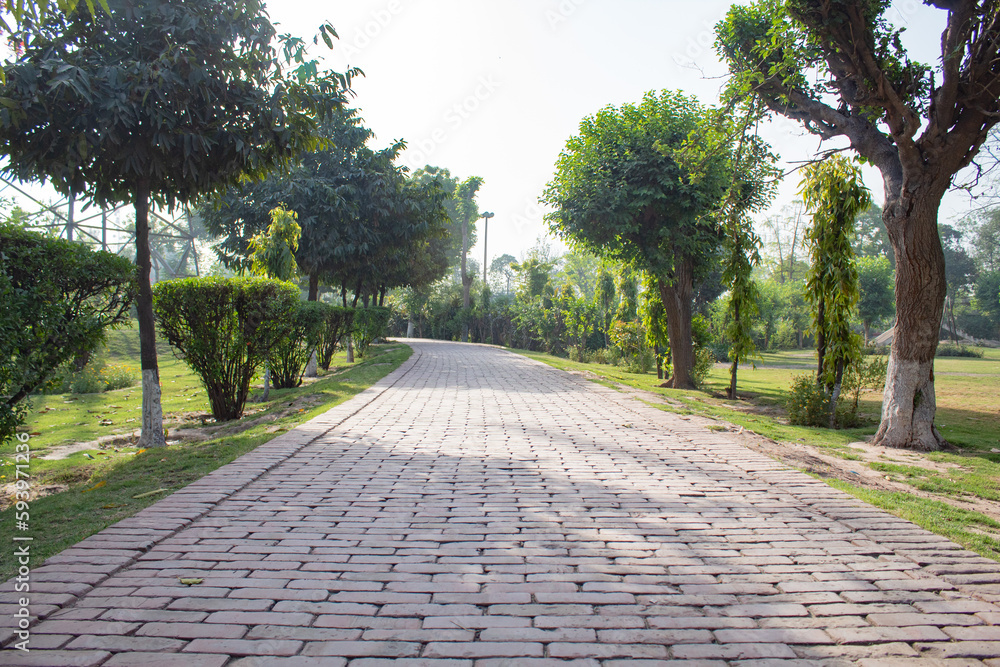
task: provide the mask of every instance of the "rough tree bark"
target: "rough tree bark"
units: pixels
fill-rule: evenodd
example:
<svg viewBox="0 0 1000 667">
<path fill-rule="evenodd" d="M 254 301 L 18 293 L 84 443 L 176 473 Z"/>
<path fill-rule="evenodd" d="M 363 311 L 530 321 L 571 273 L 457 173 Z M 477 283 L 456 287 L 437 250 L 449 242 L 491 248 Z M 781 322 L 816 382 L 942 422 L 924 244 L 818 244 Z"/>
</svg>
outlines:
<svg viewBox="0 0 1000 667">
<path fill-rule="evenodd" d="M 889 359 L 880 427 L 874 441 L 882 446 L 931 450 L 938 449 L 943 441 L 933 423 L 936 406 L 933 371 L 933 361 L 938 342 L 946 292 L 944 255 L 937 229 L 937 212 L 944 190 L 939 187 L 921 197 L 909 193 L 888 197 L 883 217 L 896 259 L 896 301 L 897 319 Z"/>
<path fill-rule="evenodd" d="M 166 443 L 163 427 L 161 397 L 155 341 L 155 325 L 150 277 L 152 263 L 149 242 L 149 227 L 148 223 L 150 188 L 147 184 L 139 184 L 135 193 L 136 262 L 138 269 L 138 294 L 136 303 L 139 334 L 142 383 L 142 412 L 141 433 L 138 446 L 142 448 L 165 447 Z"/>
<path fill-rule="evenodd" d="M 694 354 L 692 336 L 693 272 L 693 261 L 684 257 L 677 260 L 672 282 L 661 278 L 657 281 L 663 305 L 667 315 L 667 330 L 671 353 L 673 375 L 667 384 L 671 387 L 681 389 L 695 389 L 692 373 L 694 364 Z"/>
</svg>

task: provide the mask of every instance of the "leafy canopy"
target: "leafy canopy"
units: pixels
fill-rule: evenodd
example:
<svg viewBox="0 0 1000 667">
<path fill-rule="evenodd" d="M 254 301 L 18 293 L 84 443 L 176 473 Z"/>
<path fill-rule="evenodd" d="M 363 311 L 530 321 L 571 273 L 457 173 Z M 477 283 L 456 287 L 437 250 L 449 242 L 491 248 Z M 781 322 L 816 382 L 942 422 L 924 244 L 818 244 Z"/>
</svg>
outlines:
<svg viewBox="0 0 1000 667">
<path fill-rule="evenodd" d="M 556 165 L 556 173 L 541 199 L 556 210 L 546 216 L 552 230 L 560 236 L 600 256 L 616 259 L 665 277 L 672 274 L 675 256 L 702 258 L 712 253 L 719 243 L 718 227 L 708 214 L 717 205 L 726 189 L 728 174 L 728 149 L 713 141 L 724 138 L 722 133 L 712 132 L 703 122 L 709 112 L 694 98 L 673 91 L 649 92 L 638 105 L 609 106 L 581 122 L 579 135 L 570 138 Z"/>
<path fill-rule="evenodd" d="M 305 59 L 303 42 L 284 35 L 276 48 L 277 34 L 258 0 L 141 0 L 109 0 L 109 11 L 86 17 L 84 12 L 48 13 L 44 21 L 19 35 L 25 42 L 22 55 L 4 66 L 7 80 L 0 93 L 6 100 L 0 111 L 0 152 L 9 156 L 4 171 L 22 180 L 50 180 L 58 190 L 85 196 L 102 205 L 132 200 L 137 188 L 147 189 L 156 203 L 171 206 L 248 177 L 259 178 L 276 165 L 285 165 L 297 152 L 316 147 L 316 123 L 341 105 L 356 69 L 344 74 L 318 71 L 315 63 Z M 322 34 L 327 40 L 333 29 L 323 25 Z"/>
</svg>

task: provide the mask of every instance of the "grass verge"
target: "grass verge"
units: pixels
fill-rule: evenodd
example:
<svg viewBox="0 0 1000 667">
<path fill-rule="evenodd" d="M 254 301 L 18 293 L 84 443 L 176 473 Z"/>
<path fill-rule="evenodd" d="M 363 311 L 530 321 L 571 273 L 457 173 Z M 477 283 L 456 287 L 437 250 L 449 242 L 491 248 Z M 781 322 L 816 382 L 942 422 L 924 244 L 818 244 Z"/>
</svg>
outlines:
<svg viewBox="0 0 1000 667">
<path fill-rule="evenodd" d="M 278 435 L 350 398 L 399 367 L 413 351 L 401 343 L 372 347 L 364 361 L 348 366 L 337 366 L 344 358 L 336 357 L 329 373 L 320 379 L 294 389 L 272 391 L 269 402 L 253 406 L 253 412 L 242 419 L 245 431 L 235 421 L 226 424 L 216 437 L 200 441 L 182 440 L 164 449 L 137 450 L 127 446 L 81 451 L 59 460 L 36 459 L 73 436 L 72 414 L 67 416 L 70 423 L 50 422 L 50 413 L 38 414 L 51 399 L 65 400 L 64 396 L 45 396 L 27 424 L 31 430 L 42 434 L 31 438 L 31 486 L 59 485 L 60 491 L 30 500 L 28 531 L 16 531 L 16 506 L 0 511 L 0 541 L 10 545 L 15 534 L 32 537 L 32 558 L 36 563 L 134 513 L 241 456 Z M 109 405 L 126 403 L 114 392 L 84 396 L 96 415 L 111 410 Z M 198 407 L 208 407 L 203 390 L 185 366 L 173 379 L 178 381 L 178 395 L 187 395 L 193 383 L 201 392 Z M 13 479 L 14 443 L 9 443 L 0 453 L 4 482 Z M 0 565 L 0 582 L 14 574 L 17 565 L 6 558 Z M 165 400 L 166 417 L 172 415 Z"/>
</svg>

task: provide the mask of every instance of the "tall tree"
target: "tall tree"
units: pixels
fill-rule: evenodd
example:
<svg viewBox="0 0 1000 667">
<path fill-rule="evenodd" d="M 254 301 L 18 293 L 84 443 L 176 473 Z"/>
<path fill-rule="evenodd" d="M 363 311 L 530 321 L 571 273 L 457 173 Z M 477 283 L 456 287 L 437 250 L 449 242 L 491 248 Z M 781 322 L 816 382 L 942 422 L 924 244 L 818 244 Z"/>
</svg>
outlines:
<svg viewBox="0 0 1000 667">
<path fill-rule="evenodd" d="M 101 205 L 130 202 L 135 206 L 138 277 L 138 314 L 143 385 L 142 446 L 165 446 L 150 282 L 149 203 L 172 207 L 248 177 L 258 177 L 314 143 L 317 120 L 342 104 L 350 76 L 318 71 L 314 62 L 303 62 L 303 43 L 285 40 L 280 53 L 275 46 L 276 33 L 259 3 L 239 0 L 192 0 L 181 3 L 164 0 L 110 0 L 108 12 L 92 17 L 81 12 L 49 14 L 45 21 L 24 34 L 24 54 L 4 67 L 6 78 L 0 96 L 7 99 L 0 115 L 0 152 L 9 155 L 4 171 L 22 180 L 50 180 L 59 191 L 87 197 Z M 333 29 L 323 26 L 324 38 Z"/>
<path fill-rule="evenodd" d="M 721 240 L 719 227 L 709 214 L 717 206 L 727 186 L 730 139 L 706 128 L 707 111 L 697 100 L 675 92 L 648 93 L 639 105 L 609 106 L 582 121 L 579 135 L 570 138 L 556 165 L 556 173 L 541 199 L 556 210 L 545 217 L 554 232 L 601 256 L 622 261 L 656 276 L 668 319 L 674 375 L 669 384 L 677 388 L 693 388 L 692 307 L 696 277 L 714 264 Z M 723 145 L 714 144 L 714 139 L 723 140 Z"/>
<path fill-rule="evenodd" d="M 468 342 L 469 326 L 468 319 L 470 315 L 471 301 L 470 293 L 472 284 L 477 273 L 468 271 L 467 262 L 467 256 L 470 246 L 470 230 L 474 221 L 480 217 L 478 205 L 475 200 L 478 191 L 483 183 L 483 179 L 479 177 L 469 177 L 458 186 L 455 195 L 455 205 L 457 216 L 461 223 L 462 243 L 461 268 L 461 277 L 463 289 L 463 315 L 462 342 Z"/>
<path fill-rule="evenodd" d="M 813 308 L 813 328 L 816 336 L 818 360 L 817 381 L 826 386 L 830 396 L 830 427 L 834 425 L 835 411 L 846 367 L 857 359 L 860 353 L 859 337 L 851 331 L 850 320 L 859 298 L 858 273 L 851 241 L 857 215 L 871 204 L 870 192 L 864 187 L 859 166 L 841 156 L 833 156 L 821 162 L 808 165 L 804 171 L 800 193 L 813 219 L 807 235 L 812 260 L 806 287 L 806 296 Z"/>
<path fill-rule="evenodd" d="M 882 172 L 885 200 L 882 216 L 896 259 L 897 326 L 889 361 L 881 424 L 873 442 L 884 446 L 937 449 L 942 441 L 933 424 L 936 406 L 932 369 L 946 293 L 944 258 L 936 227 L 939 204 L 957 172 L 972 162 L 1000 116 L 1000 71 L 995 66 L 1000 46 L 1000 19 L 997 0 L 926 0 L 926 4 L 948 12 L 941 43 L 941 62 L 935 70 L 910 60 L 901 44 L 900 31 L 884 17 L 891 3 L 883 0 L 760 0 L 748 6 L 733 6 L 717 28 L 717 47 L 732 73 L 729 95 L 736 98 L 756 96 L 774 113 L 796 120 L 822 139 L 846 137 L 851 148 Z"/>
</svg>

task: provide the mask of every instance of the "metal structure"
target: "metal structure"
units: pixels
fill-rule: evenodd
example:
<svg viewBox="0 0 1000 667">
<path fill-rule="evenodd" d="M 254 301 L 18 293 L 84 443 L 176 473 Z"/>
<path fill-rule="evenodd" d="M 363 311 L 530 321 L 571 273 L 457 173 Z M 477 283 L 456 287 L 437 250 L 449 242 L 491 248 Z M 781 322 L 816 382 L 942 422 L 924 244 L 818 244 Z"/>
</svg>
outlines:
<svg viewBox="0 0 1000 667">
<path fill-rule="evenodd" d="M 11 190 L 16 194 L 16 204 L 26 213 L 25 222 L 28 229 L 50 233 L 60 238 L 85 243 L 116 254 L 124 254 L 134 248 L 134 225 L 129 215 L 132 206 L 124 205 L 108 209 L 95 207 L 86 201 L 81 208 L 80 201 L 73 196 L 66 197 L 58 196 L 54 203 L 44 202 L 17 183 L 0 176 L 0 196 Z M 150 207 L 150 233 L 153 281 L 200 274 L 193 217 L 187 206 L 173 216 Z M 173 252 L 165 253 L 164 244 L 174 245 Z"/>
</svg>

